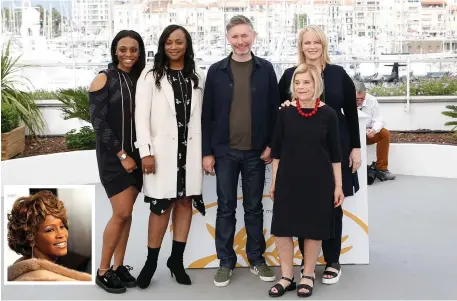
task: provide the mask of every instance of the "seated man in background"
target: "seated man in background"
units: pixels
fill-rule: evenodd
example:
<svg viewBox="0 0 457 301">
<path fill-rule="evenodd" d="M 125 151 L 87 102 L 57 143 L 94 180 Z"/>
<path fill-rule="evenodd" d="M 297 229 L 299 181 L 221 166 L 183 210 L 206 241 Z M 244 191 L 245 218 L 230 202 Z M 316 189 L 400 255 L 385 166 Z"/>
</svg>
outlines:
<svg viewBox="0 0 457 301">
<path fill-rule="evenodd" d="M 388 169 L 388 159 L 390 140 L 390 133 L 384 126 L 384 122 L 380 112 L 378 101 L 374 96 L 367 93 L 364 83 L 359 82 L 355 82 L 357 106 L 363 112 L 367 114 L 370 118 L 367 124 L 367 134 L 366 132 L 367 145 L 377 144 L 376 152 L 377 158 L 376 166 L 378 170 L 377 177 L 381 180 L 392 180 L 396 178 Z"/>
</svg>

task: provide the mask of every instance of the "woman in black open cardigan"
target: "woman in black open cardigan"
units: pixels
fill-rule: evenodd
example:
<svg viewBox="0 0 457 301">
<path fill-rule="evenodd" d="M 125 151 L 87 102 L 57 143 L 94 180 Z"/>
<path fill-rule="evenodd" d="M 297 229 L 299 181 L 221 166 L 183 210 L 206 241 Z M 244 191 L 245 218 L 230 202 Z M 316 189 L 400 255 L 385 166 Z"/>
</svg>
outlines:
<svg viewBox="0 0 457 301">
<path fill-rule="evenodd" d="M 324 92 L 321 96 L 321 100 L 334 109 L 338 117 L 340 140 L 342 155 L 342 167 L 343 191 L 345 196 L 351 196 L 360 189 L 356 170 L 360 165 L 360 137 L 355 87 L 353 81 L 342 67 L 331 64 L 327 51 L 328 41 L 320 28 L 312 25 L 304 28 L 299 34 L 298 47 L 300 62 L 319 66 L 324 83 Z M 341 205 L 335 209 L 335 238 L 321 242 L 324 258 L 327 264 L 322 280 L 326 284 L 332 284 L 338 282 L 341 272 L 339 261 L 341 246 L 342 225 L 343 211 Z M 286 69 L 279 83 L 281 104 L 290 99 L 290 86 L 292 77 L 296 67 Z M 303 239 L 299 238 L 299 246 L 303 255 Z M 316 54 L 320 54 L 318 58 L 313 58 Z"/>
</svg>

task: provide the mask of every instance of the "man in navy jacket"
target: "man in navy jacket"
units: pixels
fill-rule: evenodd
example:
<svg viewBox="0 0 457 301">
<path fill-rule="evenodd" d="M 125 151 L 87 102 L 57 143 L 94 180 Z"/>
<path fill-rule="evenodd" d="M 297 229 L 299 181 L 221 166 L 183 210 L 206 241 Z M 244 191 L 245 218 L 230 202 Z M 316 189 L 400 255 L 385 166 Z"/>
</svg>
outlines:
<svg viewBox="0 0 457 301">
<path fill-rule="evenodd" d="M 271 162 L 270 153 L 271 138 L 276 122 L 276 118 L 279 105 L 279 90 L 275 73 L 271 63 L 252 54 L 251 48 L 256 36 L 251 21 L 244 16 L 239 15 L 232 17 L 226 27 L 228 40 L 232 47 L 232 53 L 226 58 L 212 65 L 209 69 L 205 86 L 202 113 L 202 129 L 203 167 L 208 174 L 216 175 L 218 202 L 215 239 L 217 255 L 220 260 L 220 267 L 214 276 L 214 284 L 219 287 L 228 285 L 234 268 L 237 262 L 237 257 L 233 249 L 236 219 L 238 177 L 241 171 L 242 181 L 244 216 L 247 238 L 246 252 L 252 272 L 265 281 L 275 281 L 275 275 L 265 262 L 263 255 L 266 247 L 263 232 L 263 211 L 262 202 L 265 178 L 265 166 Z"/>
</svg>

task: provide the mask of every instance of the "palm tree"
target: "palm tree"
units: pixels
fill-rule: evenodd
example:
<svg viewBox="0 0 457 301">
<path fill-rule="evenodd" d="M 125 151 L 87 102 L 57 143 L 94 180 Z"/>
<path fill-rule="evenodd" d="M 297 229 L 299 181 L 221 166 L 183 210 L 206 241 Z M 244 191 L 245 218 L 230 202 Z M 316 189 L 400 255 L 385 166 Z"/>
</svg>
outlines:
<svg viewBox="0 0 457 301">
<path fill-rule="evenodd" d="M 90 123 L 90 112 L 88 92 L 87 88 L 80 87 L 76 89 L 68 89 L 60 90 L 56 95 L 57 99 L 64 104 L 62 111 L 64 114 L 64 119 L 67 120 L 72 118 L 76 118 Z"/>
<path fill-rule="evenodd" d="M 30 94 L 19 89 L 17 87 L 24 83 L 24 81 L 31 83 L 27 79 L 16 73 L 22 68 L 17 63 L 20 57 L 13 58 L 10 52 L 11 41 L 8 41 L 5 47 L 2 48 L 1 55 L 1 103 L 7 103 L 16 110 L 19 115 L 20 119 L 26 126 L 34 137 L 43 130 L 44 122 L 43 117 L 38 107 Z"/>
<path fill-rule="evenodd" d="M 456 130 L 455 133 L 457 136 L 457 106 L 455 105 L 447 105 L 446 108 L 450 111 L 445 111 L 441 113 L 444 115 L 452 118 L 455 120 L 444 123 L 447 126 L 453 126 L 452 131 Z"/>
</svg>

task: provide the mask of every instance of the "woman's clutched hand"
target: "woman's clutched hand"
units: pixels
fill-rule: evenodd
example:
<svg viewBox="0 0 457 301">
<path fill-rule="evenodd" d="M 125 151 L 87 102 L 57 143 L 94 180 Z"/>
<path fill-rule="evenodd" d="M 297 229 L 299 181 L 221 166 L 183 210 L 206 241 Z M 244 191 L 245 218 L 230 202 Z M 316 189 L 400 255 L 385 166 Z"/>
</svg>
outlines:
<svg viewBox="0 0 457 301">
<path fill-rule="evenodd" d="M 144 174 L 148 175 L 152 173 L 155 174 L 156 170 L 155 156 L 147 156 L 143 158 L 142 159 L 142 168 L 143 174 Z"/>
<path fill-rule="evenodd" d="M 344 196 L 345 197 L 341 186 L 336 186 L 334 192 L 334 206 L 335 208 L 341 206 L 344 200 Z"/>
<path fill-rule="evenodd" d="M 360 148 L 353 148 L 350 154 L 349 161 L 349 167 L 353 168 L 352 169 L 352 173 L 354 173 L 357 171 L 361 164 L 361 153 Z"/>
<path fill-rule="evenodd" d="M 129 173 L 133 172 L 137 167 L 135 160 L 132 157 L 128 156 L 123 160 L 122 159 L 121 163 L 124 169 Z"/>
</svg>

